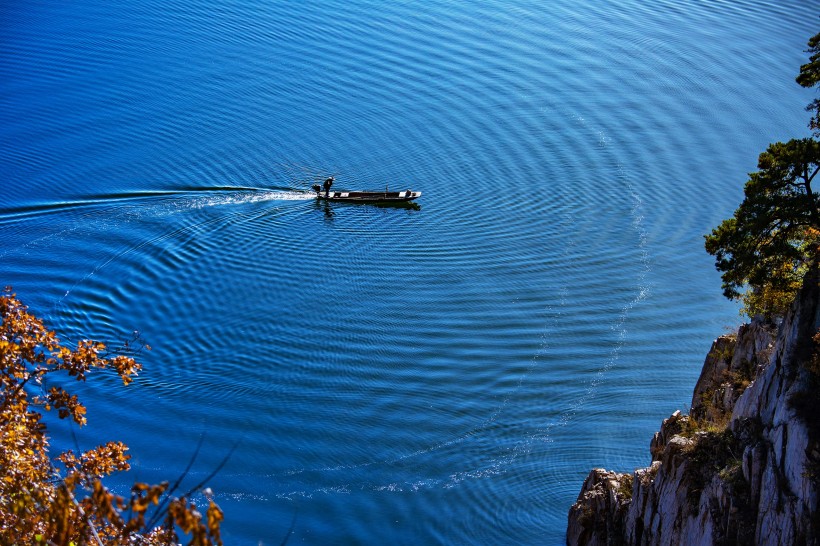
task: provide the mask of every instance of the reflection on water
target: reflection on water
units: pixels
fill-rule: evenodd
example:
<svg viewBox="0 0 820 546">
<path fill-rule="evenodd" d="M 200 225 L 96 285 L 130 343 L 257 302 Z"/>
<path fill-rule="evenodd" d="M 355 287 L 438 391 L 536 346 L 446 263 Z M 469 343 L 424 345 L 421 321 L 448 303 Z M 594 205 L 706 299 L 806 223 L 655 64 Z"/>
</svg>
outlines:
<svg viewBox="0 0 820 546">
<path fill-rule="evenodd" d="M 316 207 L 322 209 L 324 213 L 325 219 L 332 222 L 334 213 L 331 205 L 329 201 L 323 201 L 317 198 L 316 201 Z"/>
</svg>

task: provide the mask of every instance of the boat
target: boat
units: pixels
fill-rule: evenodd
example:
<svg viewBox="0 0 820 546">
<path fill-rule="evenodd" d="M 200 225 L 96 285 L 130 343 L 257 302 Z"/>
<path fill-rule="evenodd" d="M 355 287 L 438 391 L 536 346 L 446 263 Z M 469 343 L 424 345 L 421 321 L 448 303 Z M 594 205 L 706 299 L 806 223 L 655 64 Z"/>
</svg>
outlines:
<svg viewBox="0 0 820 546">
<path fill-rule="evenodd" d="M 415 191 L 407 190 L 398 192 L 385 190 L 386 191 L 336 191 L 324 190 L 317 184 L 312 187 L 316 193 L 317 198 L 321 200 L 359 203 L 382 204 L 405 203 L 410 202 L 416 199 L 421 195 L 421 191 Z"/>
</svg>

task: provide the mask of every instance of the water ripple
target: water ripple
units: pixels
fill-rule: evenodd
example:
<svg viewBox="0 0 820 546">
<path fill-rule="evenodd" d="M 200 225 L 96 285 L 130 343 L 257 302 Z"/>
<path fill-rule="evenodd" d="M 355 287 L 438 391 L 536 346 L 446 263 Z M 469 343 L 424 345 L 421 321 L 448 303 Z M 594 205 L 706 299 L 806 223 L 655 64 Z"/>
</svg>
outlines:
<svg viewBox="0 0 820 546">
<path fill-rule="evenodd" d="M 702 249 L 702 234 L 736 205 L 742 174 L 754 167 L 754 150 L 803 126 L 803 98 L 791 83 L 812 18 L 801 2 L 554 2 L 426 3 L 326 2 L 319 4 L 240 2 L 229 5 L 176 0 L 115 7 L 95 0 L 76 6 L 6 4 L 0 10 L 0 157 L 5 201 L 0 206 L 0 274 L 68 340 L 89 335 L 114 342 L 138 329 L 155 350 L 143 355 L 145 370 L 127 393 L 83 389 L 99 434 L 127 440 L 143 479 L 162 479 L 188 461 L 181 454 L 208 432 L 197 476 L 218 465 L 225 445 L 239 446 L 214 487 L 227 514 L 226 542 L 244 544 L 278 540 L 297 512 L 294 540 L 307 542 L 561 543 L 566 512 L 588 468 L 645 465 L 645 442 L 661 418 L 686 401 L 697 364 L 726 312 Z M 340 188 L 412 188 L 423 192 L 419 210 L 318 203 L 308 188 L 332 174 Z M 71 433 L 56 431 L 55 442 L 71 442 Z"/>
</svg>

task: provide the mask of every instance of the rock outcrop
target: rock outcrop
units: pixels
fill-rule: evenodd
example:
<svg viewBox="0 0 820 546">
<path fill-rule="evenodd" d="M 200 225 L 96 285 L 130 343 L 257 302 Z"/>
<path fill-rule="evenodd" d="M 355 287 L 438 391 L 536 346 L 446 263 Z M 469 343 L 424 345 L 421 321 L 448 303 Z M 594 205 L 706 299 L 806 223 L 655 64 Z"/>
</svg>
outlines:
<svg viewBox="0 0 820 546">
<path fill-rule="evenodd" d="M 740 328 L 736 335 L 719 337 L 713 344 L 694 390 L 690 415 L 673 412 L 650 442 L 651 466 L 626 475 L 595 468 L 589 475 L 569 513 L 567 544 L 576 545 L 672 545 L 707 544 L 820 545 L 820 329 L 820 287 L 817 273 L 807 278 L 804 287 L 779 327 L 757 320 Z"/>
</svg>

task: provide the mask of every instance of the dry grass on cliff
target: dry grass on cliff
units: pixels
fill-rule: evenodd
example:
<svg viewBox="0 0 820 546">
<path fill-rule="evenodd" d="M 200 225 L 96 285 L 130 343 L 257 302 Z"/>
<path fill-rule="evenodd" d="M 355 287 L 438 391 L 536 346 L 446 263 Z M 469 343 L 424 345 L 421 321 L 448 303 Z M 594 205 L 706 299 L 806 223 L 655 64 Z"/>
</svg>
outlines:
<svg viewBox="0 0 820 546">
<path fill-rule="evenodd" d="M 685 419 L 681 419 L 681 425 L 679 434 L 685 438 L 697 440 L 700 434 L 723 434 L 727 429 L 731 420 L 731 414 L 727 412 L 707 411 L 704 417 L 700 418 L 689 416 Z"/>
</svg>

